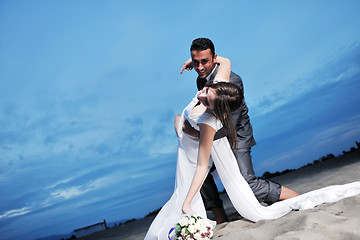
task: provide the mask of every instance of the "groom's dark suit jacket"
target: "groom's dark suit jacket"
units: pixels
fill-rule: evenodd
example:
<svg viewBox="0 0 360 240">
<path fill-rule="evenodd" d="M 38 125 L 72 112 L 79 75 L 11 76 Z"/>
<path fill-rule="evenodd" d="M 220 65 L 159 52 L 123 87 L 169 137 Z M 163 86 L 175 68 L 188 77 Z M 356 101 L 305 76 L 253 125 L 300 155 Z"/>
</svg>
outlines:
<svg viewBox="0 0 360 240">
<path fill-rule="evenodd" d="M 237 110 L 232 113 L 233 120 L 235 127 L 237 131 L 238 144 L 238 148 L 250 148 L 256 144 L 256 143 L 253 137 L 253 132 L 252 128 L 248 114 L 248 108 L 245 102 L 244 98 L 241 107 Z M 244 93 L 243 83 L 241 77 L 233 72 L 231 72 L 230 78 L 230 82 L 235 84 L 240 87 L 241 91 Z M 226 136 L 226 131 L 224 128 L 219 130 L 216 134 L 214 138 L 215 140 L 220 138 Z M 197 77 L 197 86 L 199 90 L 205 86 L 205 82 L 201 79 Z M 213 81 L 215 76 L 217 72 L 217 67 L 214 72 L 210 76 L 209 82 Z"/>
</svg>

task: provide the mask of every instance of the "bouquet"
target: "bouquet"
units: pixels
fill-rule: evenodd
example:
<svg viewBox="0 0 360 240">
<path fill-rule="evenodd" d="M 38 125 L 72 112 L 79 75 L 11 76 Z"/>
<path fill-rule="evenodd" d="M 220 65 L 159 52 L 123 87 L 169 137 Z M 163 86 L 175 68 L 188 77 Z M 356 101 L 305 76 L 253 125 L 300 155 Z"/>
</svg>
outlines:
<svg viewBox="0 0 360 240">
<path fill-rule="evenodd" d="M 213 232 L 214 224 L 212 223 L 207 219 L 203 219 L 202 217 L 198 216 L 197 217 L 193 216 L 184 216 L 176 225 L 174 229 L 175 231 L 176 236 L 175 240 L 193 240 L 191 239 L 200 240 L 208 240 L 213 236 Z"/>
</svg>

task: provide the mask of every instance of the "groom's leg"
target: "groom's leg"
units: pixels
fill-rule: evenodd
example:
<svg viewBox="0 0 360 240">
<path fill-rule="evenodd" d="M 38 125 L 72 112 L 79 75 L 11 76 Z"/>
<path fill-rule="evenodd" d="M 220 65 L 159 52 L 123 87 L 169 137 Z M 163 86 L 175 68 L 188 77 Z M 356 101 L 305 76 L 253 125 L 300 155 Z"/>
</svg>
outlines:
<svg viewBox="0 0 360 240">
<path fill-rule="evenodd" d="M 221 199 L 220 198 L 217 187 L 213 178 L 212 174 L 209 173 L 204 182 L 200 190 L 201 195 L 205 206 L 206 210 L 211 210 L 213 213 L 217 224 L 223 223 L 223 222 L 227 221 L 227 217 L 223 207 L 223 203 Z M 214 165 L 213 168 L 211 169 L 214 169 Z"/>
<path fill-rule="evenodd" d="M 251 157 L 251 152 L 249 147 L 244 149 L 238 149 L 234 151 L 235 156 L 239 165 L 240 171 L 244 178 L 248 183 L 257 198 L 259 202 L 264 202 L 268 204 L 271 204 L 279 200 L 281 192 L 281 185 L 277 183 L 267 180 L 260 179 L 256 177 L 253 168 Z"/>
</svg>

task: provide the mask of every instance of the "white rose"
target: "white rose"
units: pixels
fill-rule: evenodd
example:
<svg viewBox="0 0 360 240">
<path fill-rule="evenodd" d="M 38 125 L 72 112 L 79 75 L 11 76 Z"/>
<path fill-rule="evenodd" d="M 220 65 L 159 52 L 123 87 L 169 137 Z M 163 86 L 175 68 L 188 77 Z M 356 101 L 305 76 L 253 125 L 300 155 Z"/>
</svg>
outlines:
<svg viewBox="0 0 360 240">
<path fill-rule="evenodd" d="M 185 236 L 186 234 L 186 228 L 182 228 L 181 233 L 182 236 Z"/>
<path fill-rule="evenodd" d="M 183 217 L 179 222 L 179 223 L 181 227 L 185 226 L 189 224 L 189 219 L 187 217 Z"/>
<path fill-rule="evenodd" d="M 195 219 L 191 217 L 189 221 L 189 223 L 190 225 L 195 224 Z"/>
<path fill-rule="evenodd" d="M 207 221 L 204 219 L 199 219 L 198 218 L 197 223 L 199 226 L 204 226 L 208 225 Z"/>
<path fill-rule="evenodd" d="M 197 229 L 195 225 L 189 225 L 188 227 L 188 231 L 191 233 L 195 233 Z"/>
<path fill-rule="evenodd" d="M 200 240 L 202 239 L 202 237 L 200 233 L 195 233 L 194 236 L 195 239 Z"/>
</svg>

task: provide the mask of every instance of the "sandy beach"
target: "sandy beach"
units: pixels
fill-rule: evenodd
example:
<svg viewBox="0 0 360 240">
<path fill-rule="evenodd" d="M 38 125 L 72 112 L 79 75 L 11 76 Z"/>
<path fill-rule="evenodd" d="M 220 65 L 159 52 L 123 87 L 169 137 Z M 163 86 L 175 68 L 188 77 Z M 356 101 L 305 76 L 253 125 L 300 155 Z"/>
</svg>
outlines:
<svg viewBox="0 0 360 240">
<path fill-rule="evenodd" d="M 279 240 L 284 239 L 297 239 L 301 240 L 310 239 L 337 239 L 345 240 L 360 239 L 360 195 L 344 199 L 336 203 L 330 204 L 323 204 L 311 210 L 299 211 L 294 211 L 279 219 L 275 220 L 264 220 L 254 223 L 244 219 L 236 212 L 226 194 L 222 192 L 221 196 L 230 221 L 216 226 L 213 239 L 224 240 L 244 239 L 248 240 L 257 239 L 266 240 L 275 239 Z M 294 171 L 271 179 L 300 193 L 304 193 L 316 189 L 332 185 L 344 184 L 355 181 L 360 181 L 360 151 L 358 150 L 351 153 L 296 170 Z M 135 240 L 143 239 L 148 228 L 151 223 L 154 216 L 135 221 L 81 238 L 84 240 Z M 209 219 L 212 213 L 208 212 Z"/>
</svg>

